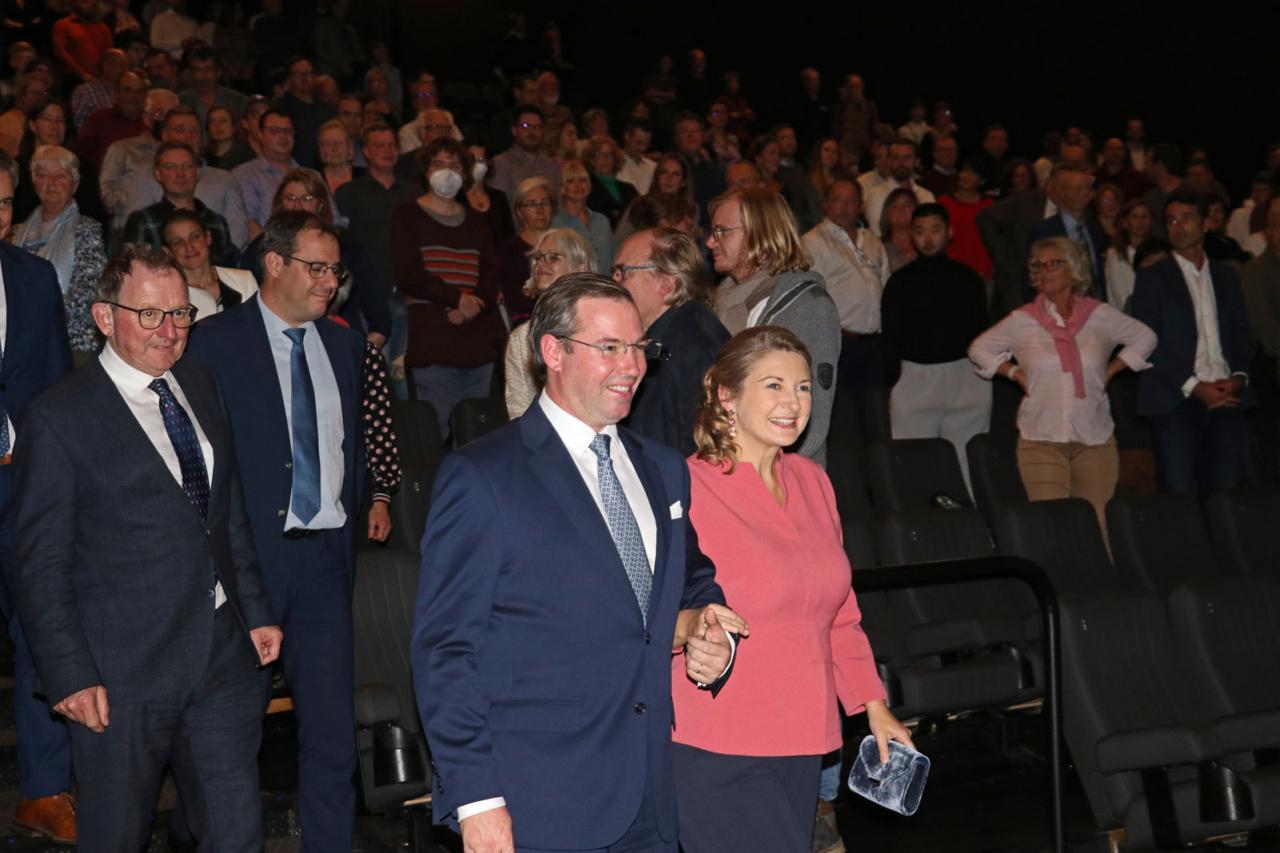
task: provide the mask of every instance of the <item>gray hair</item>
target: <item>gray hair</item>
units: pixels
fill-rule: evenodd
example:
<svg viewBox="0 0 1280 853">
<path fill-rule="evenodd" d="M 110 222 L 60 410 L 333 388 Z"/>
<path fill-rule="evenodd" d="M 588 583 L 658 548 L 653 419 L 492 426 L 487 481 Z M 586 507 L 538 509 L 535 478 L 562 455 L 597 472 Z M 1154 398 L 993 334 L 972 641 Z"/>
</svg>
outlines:
<svg viewBox="0 0 1280 853">
<path fill-rule="evenodd" d="M 67 171 L 71 174 L 73 183 L 73 194 L 80 181 L 79 160 L 75 154 L 61 145 L 49 144 L 39 146 L 35 149 L 30 162 L 30 169 L 33 180 L 38 171 L 49 166 L 53 166 Z"/>
<path fill-rule="evenodd" d="M 540 343 L 543 337 L 570 338 L 577 334 L 577 303 L 584 299 L 593 298 L 621 301 L 635 305 L 632 297 L 623 286 L 598 273 L 584 272 L 566 275 L 557 280 L 536 303 L 530 320 L 529 349 L 529 364 L 539 384 L 544 384 L 546 376 L 546 364 L 542 356 Z"/>
<path fill-rule="evenodd" d="M 1052 250 L 1059 251 L 1067 262 L 1067 268 L 1072 281 L 1072 288 L 1077 293 L 1086 293 L 1092 285 L 1092 268 L 1086 249 L 1080 244 L 1066 237 L 1058 237 L 1043 238 L 1032 243 L 1029 254 L 1033 258 L 1039 251 Z"/>
<path fill-rule="evenodd" d="M 551 207 L 552 216 L 556 213 L 557 207 L 558 193 L 554 191 L 549 180 L 541 176 L 535 176 L 522 180 L 515 189 L 512 201 L 513 216 L 518 216 L 517 212 L 525 202 L 529 194 L 538 189 L 543 189 L 547 192 Z M 515 224 L 519 226 L 521 221 L 517 218 Z"/>
<path fill-rule="evenodd" d="M 555 228 L 542 233 L 535 242 L 535 250 L 550 237 L 555 250 L 564 255 L 569 274 L 581 272 L 598 272 L 598 267 L 594 252 L 587 239 L 574 230 L 566 228 Z M 533 265 L 531 262 L 529 277 L 524 284 L 522 289 L 526 296 L 537 297 L 537 292 L 533 270 Z"/>
<path fill-rule="evenodd" d="M 694 240 L 684 232 L 671 228 L 653 229 L 649 260 L 654 264 L 656 273 L 673 277 L 675 284 L 673 291 L 666 299 L 666 305 L 673 307 L 680 306 L 692 300 L 706 301 L 710 288 L 710 282 L 705 263 Z"/>
</svg>

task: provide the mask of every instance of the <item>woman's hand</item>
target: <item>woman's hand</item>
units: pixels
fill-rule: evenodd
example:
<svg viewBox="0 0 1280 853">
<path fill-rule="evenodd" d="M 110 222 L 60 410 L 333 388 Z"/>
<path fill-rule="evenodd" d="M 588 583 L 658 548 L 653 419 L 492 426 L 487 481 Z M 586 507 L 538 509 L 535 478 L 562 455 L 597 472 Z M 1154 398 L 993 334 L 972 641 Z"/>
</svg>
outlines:
<svg viewBox="0 0 1280 853">
<path fill-rule="evenodd" d="M 1000 373 L 1006 378 L 1018 384 L 1022 390 L 1024 395 L 1029 395 L 1029 385 L 1025 373 L 1016 365 L 1011 362 L 1006 362 L 1007 369 L 1001 368 Z"/>
<path fill-rule="evenodd" d="M 478 297 L 469 293 L 462 293 L 459 298 L 457 310 L 461 312 L 466 319 L 471 319 L 478 315 L 484 309 L 485 303 Z"/>
<path fill-rule="evenodd" d="M 684 610 L 678 614 L 672 648 L 673 652 L 682 649 L 690 637 L 704 638 L 707 630 L 707 611 L 714 611 L 719 625 L 727 632 L 737 634 L 743 637 L 749 636 L 750 630 L 748 623 L 731 609 L 720 604 L 710 604 L 703 608 Z"/>
<path fill-rule="evenodd" d="M 371 541 L 384 542 L 388 539 L 391 528 L 391 521 L 389 515 L 389 503 L 382 500 L 375 500 L 372 505 L 369 512 L 368 537 Z"/>
<path fill-rule="evenodd" d="M 866 703 L 866 712 L 871 733 L 875 736 L 881 763 L 887 763 L 889 759 L 889 741 L 894 740 L 914 750 L 914 745 L 908 729 L 894 716 L 883 700 L 873 700 Z"/>
<path fill-rule="evenodd" d="M 1117 357 L 1112 359 L 1107 368 L 1104 377 L 1104 386 L 1105 388 L 1116 375 L 1124 370 L 1128 369 L 1128 366 L 1121 358 Z"/>
</svg>

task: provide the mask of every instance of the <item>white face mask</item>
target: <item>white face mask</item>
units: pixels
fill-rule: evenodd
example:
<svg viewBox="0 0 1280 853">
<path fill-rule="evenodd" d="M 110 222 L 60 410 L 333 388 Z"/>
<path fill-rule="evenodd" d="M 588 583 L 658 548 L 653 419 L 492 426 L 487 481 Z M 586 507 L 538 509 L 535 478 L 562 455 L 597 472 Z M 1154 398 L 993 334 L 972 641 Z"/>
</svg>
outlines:
<svg viewBox="0 0 1280 853">
<path fill-rule="evenodd" d="M 484 161 L 476 161 L 473 166 L 473 172 L 472 174 L 474 182 L 478 184 L 483 182 L 488 172 L 488 164 Z"/>
<path fill-rule="evenodd" d="M 434 193 L 442 198 L 450 199 L 457 195 L 463 184 L 463 179 L 461 175 L 451 169 L 446 168 L 437 170 L 430 175 L 429 182 Z"/>
</svg>

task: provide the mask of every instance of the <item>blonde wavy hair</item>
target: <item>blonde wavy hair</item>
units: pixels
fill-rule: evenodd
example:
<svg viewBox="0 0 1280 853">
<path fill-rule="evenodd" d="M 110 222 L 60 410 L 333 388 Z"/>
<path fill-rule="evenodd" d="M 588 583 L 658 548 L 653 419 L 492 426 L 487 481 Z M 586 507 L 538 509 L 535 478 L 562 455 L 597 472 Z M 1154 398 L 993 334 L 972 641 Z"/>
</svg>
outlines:
<svg viewBox="0 0 1280 853">
<path fill-rule="evenodd" d="M 740 223 L 744 230 L 747 259 L 753 266 L 775 276 L 787 271 L 808 270 L 813 263 L 801 240 L 795 220 L 788 206 L 781 196 L 766 189 L 735 189 L 713 199 L 709 205 L 709 216 L 729 201 L 738 201 L 740 209 Z"/>
<path fill-rule="evenodd" d="M 804 344 L 793 332 L 778 326 L 756 326 L 735 335 L 724 347 L 703 377 L 700 407 L 695 416 L 693 431 L 695 454 L 701 460 L 724 466 L 726 474 L 733 472 L 740 449 L 730 433 L 733 428 L 730 417 L 721 400 L 722 390 L 731 400 L 740 398 L 749 375 L 759 359 L 773 352 L 788 352 L 800 355 L 811 370 L 812 364 L 811 356 Z"/>
</svg>

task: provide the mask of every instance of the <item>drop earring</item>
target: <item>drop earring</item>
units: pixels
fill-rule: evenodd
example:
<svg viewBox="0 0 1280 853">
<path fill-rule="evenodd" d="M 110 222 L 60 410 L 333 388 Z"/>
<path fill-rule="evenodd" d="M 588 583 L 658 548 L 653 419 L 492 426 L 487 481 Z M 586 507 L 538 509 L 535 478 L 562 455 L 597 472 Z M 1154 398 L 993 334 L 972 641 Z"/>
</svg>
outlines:
<svg viewBox="0 0 1280 853">
<path fill-rule="evenodd" d="M 728 418 L 729 430 L 729 437 L 732 438 L 736 437 L 736 414 L 730 410 Z"/>
</svg>

